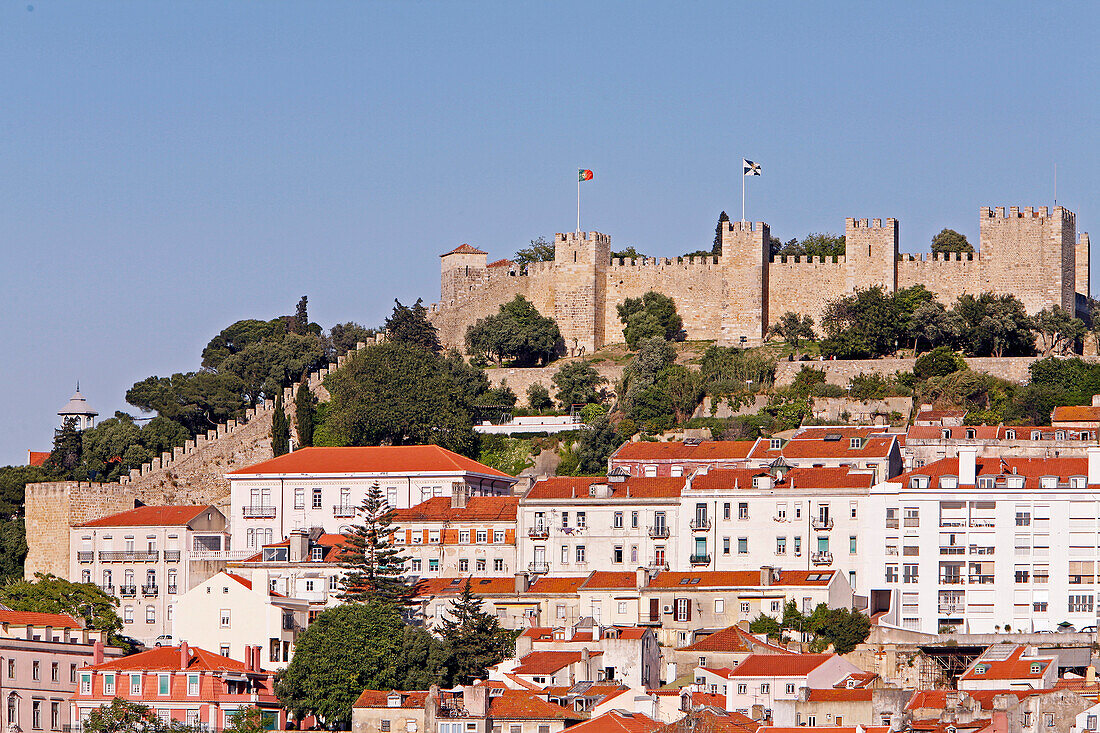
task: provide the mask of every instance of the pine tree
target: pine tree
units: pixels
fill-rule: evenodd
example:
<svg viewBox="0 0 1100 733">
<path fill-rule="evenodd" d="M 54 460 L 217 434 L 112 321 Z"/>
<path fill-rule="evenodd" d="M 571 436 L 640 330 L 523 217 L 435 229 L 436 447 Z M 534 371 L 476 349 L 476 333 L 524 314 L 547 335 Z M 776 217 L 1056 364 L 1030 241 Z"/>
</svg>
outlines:
<svg viewBox="0 0 1100 733">
<path fill-rule="evenodd" d="M 450 655 L 448 663 L 452 684 L 470 684 L 476 679 L 488 678 L 488 667 L 498 664 L 513 653 L 516 632 L 502 628 L 497 617 L 482 610 L 482 598 L 472 593 L 470 581 L 468 577 L 460 596 L 452 601 L 448 617 L 442 623 L 441 636 L 448 645 Z"/>
<path fill-rule="evenodd" d="M 289 428 L 284 408 L 282 394 L 276 397 L 272 427 L 272 432 L 271 436 L 273 457 L 277 457 L 283 455 L 289 452 Z"/>
<path fill-rule="evenodd" d="M 66 471 L 71 471 L 79 465 L 83 452 L 82 434 L 76 427 L 77 423 L 76 418 L 70 417 L 65 420 L 61 428 L 55 431 L 53 447 L 47 462 L 49 466 Z"/>
<path fill-rule="evenodd" d="M 307 309 L 308 297 L 303 295 L 298 302 L 295 315 L 291 320 L 289 331 L 296 334 L 304 334 L 308 333 L 309 321 Z"/>
<path fill-rule="evenodd" d="M 712 249 L 712 255 L 722 255 L 722 231 L 725 223 L 729 222 L 729 218 L 726 212 L 722 210 L 716 227 L 716 231 Z"/>
<path fill-rule="evenodd" d="M 303 447 L 313 446 L 313 441 L 315 410 L 315 397 L 309 388 L 307 380 L 304 378 L 297 391 L 295 398 L 295 422 L 297 430 L 299 445 Z"/>
<path fill-rule="evenodd" d="M 418 299 L 412 307 L 406 306 L 395 299 L 395 306 L 390 317 L 386 319 L 384 326 L 387 339 L 391 341 L 409 343 L 438 353 L 442 350 L 437 330 L 427 317 L 427 310 L 422 303 L 422 299 Z"/>
<path fill-rule="evenodd" d="M 393 512 L 385 503 L 379 484 L 375 483 L 371 486 L 365 499 L 358 511 L 363 517 L 363 523 L 354 525 L 344 534 L 344 559 L 342 566 L 350 571 L 343 578 L 340 598 L 350 601 L 361 601 L 380 599 L 399 606 L 407 604 L 413 590 L 404 575 L 406 559 L 392 543 L 391 525 Z"/>
</svg>

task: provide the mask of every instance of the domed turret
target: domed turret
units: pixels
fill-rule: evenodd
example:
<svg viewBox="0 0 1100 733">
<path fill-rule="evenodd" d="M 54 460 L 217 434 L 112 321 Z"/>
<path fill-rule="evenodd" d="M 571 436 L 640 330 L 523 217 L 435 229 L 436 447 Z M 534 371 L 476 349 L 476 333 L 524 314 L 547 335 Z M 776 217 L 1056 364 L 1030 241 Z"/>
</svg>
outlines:
<svg viewBox="0 0 1100 733">
<path fill-rule="evenodd" d="M 91 408 L 86 399 L 79 390 L 79 382 L 76 391 L 69 401 L 58 413 L 63 423 L 70 418 L 76 419 L 76 426 L 78 430 L 84 430 L 93 427 L 95 417 L 98 416 L 98 412 Z"/>
</svg>

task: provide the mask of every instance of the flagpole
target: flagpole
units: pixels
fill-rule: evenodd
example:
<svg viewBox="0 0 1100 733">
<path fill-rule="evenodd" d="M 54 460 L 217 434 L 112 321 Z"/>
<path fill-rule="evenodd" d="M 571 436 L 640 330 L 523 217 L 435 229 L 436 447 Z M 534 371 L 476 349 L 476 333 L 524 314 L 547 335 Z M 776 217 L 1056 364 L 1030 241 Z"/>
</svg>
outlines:
<svg viewBox="0 0 1100 733">
<path fill-rule="evenodd" d="M 746 175 L 743 170 L 742 181 L 742 223 L 746 222 L 745 215 L 745 181 Z"/>
<path fill-rule="evenodd" d="M 578 233 L 581 231 L 580 226 L 580 174 L 578 174 L 577 189 L 577 219 L 576 232 Z"/>
</svg>

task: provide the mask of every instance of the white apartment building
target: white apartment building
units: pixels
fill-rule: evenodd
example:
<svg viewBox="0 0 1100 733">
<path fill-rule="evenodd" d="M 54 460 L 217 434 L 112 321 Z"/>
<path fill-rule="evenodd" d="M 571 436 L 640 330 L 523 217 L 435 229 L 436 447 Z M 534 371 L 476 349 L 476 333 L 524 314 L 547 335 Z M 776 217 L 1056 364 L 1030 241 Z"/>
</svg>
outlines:
<svg viewBox="0 0 1100 733">
<path fill-rule="evenodd" d="M 407 560 L 408 573 L 415 578 L 468 576 L 472 574 L 476 577 L 511 575 L 519 571 L 516 562 L 517 509 L 519 498 L 514 496 L 466 497 L 462 491 L 447 497 L 435 497 L 409 508 L 394 510 L 391 520 L 394 529 L 393 542 Z"/>
<path fill-rule="evenodd" d="M 229 569 L 249 581 L 257 570 L 265 572 L 272 591 L 308 602 L 311 622 L 317 614 L 340 603 L 341 579 L 345 571 L 339 562 L 345 538 L 341 535 L 324 534 L 319 528 L 308 530 L 293 530 L 287 539 L 263 547 L 260 551 L 241 561 L 230 562 Z"/>
<path fill-rule="evenodd" d="M 684 478 L 629 477 L 623 472 L 613 472 L 609 477 L 554 477 L 537 481 L 520 500 L 517 568 L 534 573 L 561 576 L 585 576 L 594 570 L 632 571 L 639 567 L 664 570 L 678 554 L 675 547 Z"/>
<path fill-rule="evenodd" d="M 172 633 L 176 602 L 182 594 L 223 568 L 230 555 L 226 517 L 215 506 L 144 506 L 79 525 L 70 529 L 69 577 L 73 582 L 94 583 L 120 601 L 119 614 L 123 623 L 122 633 L 151 646 L 159 635 Z"/>
<path fill-rule="evenodd" d="M 232 510 L 229 525 L 238 547 L 257 549 L 287 537 L 292 530 L 320 527 L 327 534 L 341 534 L 356 521 L 357 512 L 371 487 L 377 484 L 391 508 L 407 508 L 434 497 L 449 497 L 458 491 L 470 496 L 510 495 L 515 478 L 437 445 L 325 448 L 304 448 L 264 462 L 228 473 Z"/>
<path fill-rule="evenodd" d="M 769 566 L 792 570 L 835 569 L 844 574 L 854 590 L 862 576 L 862 544 L 867 540 L 866 513 L 873 477 L 869 471 L 844 467 L 789 468 L 778 458 L 771 468 L 699 469 L 687 479 L 681 494 L 680 522 L 674 533 L 681 538 L 672 561 L 674 569 L 745 570 Z"/>
<path fill-rule="evenodd" d="M 942 459 L 872 487 L 868 531 L 878 536 L 865 546 L 865 567 L 870 579 L 870 612 L 886 612 L 883 621 L 910 629 L 933 633 L 944 627 L 977 633 L 992 633 L 999 627 L 1024 632 L 1053 630 L 1065 621 L 1079 628 L 1097 625 L 1097 572 L 1100 559 L 1100 505 L 1096 491 L 1100 481 L 1100 446 L 1088 448 L 1088 458 L 977 458 L 977 447 L 960 448 L 959 457 Z"/>
<path fill-rule="evenodd" d="M 748 715 L 762 707 L 764 715 L 769 717 L 775 726 L 791 727 L 800 726 L 815 726 L 826 721 L 793 719 L 793 705 L 777 705 L 777 703 L 798 701 L 800 689 L 828 689 L 860 669 L 837 654 L 807 654 L 785 655 L 753 654 L 729 672 L 727 678 L 726 709 Z"/>
<path fill-rule="evenodd" d="M 829 426 L 801 428 L 789 441 L 776 437 L 759 439 L 749 455 L 750 465 L 762 466 L 770 465 L 781 459 L 783 464 L 794 467 L 840 467 L 871 473 L 876 482 L 896 475 L 902 471 L 902 459 L 898 436 L 881 432 L 883 428 L 867 427 Z"/>
</svg>

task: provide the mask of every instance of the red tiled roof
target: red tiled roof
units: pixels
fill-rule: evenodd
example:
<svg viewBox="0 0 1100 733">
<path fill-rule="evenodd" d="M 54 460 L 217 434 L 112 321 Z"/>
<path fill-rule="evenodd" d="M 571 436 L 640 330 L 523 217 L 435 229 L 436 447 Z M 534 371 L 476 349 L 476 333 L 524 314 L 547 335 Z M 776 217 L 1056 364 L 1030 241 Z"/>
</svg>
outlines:
<svg viewBox="0 0 1100 733">
<path fill-rule="evenodd" d="M 1071 422 L 1094 421 L 1100 420 L 1100 407 L 1089 405 L 1081 405 L 1079 406 L 1056 406 L 1052 413 L 1052 422 Z"/>
<path fill-rule="evenodd" d="M 1056 476 L 1063 481 L 1072 476 L 1087 476 L 1087 458 L 1063 457 L 1053 458 L 978 457 L 976 461 L 976 476 L 1002 476 L 1014 474 L 1025 476 L 1025 487 L 1039 488 L 1039 478 L 1045 476 Z M 934 462 L 898 475 L 887 481 L 907 485 L 912 476 L 927 476 L 934 480 L 942 476 L 959 476 L 959 458 L 944 458 Z"/>
<path fill-rule="evenodd" d="M 703 710 L 690 713 L 683 718 L 660 729 L 660 733 L 687 733 L 691 731 L 707 731 L 707 733 L 756 733 L 761 724 L 743 714 L 709 707 Z M 663 691 L 650 691 L 651 694 L 663 694 Z M 806 733 L 803 729 L 798 733 Z"/>
<path fill-rule="evenodd" d="M 852 672 L 833 687 L 840 688 L 849 688 L 849 681 L 854 682 L 856 687 L 863 688 L 869 687 L 879 676 L 875 673 L 871 672 Z"/>
<path fill-rule="evenodd" d="M 425 701 L 429 693 L 425 691 L 413 691 L 409 692 L 376 690 L 366 689 L 360 695 L 353 704 L 353 708 L 367 708 L 388 707 L 388 697 L 393 694 L 400 695 L 402 699 L 401 707 L 424 709 Z"/>
<path fill-rule="evenodd" d="M 50 626 L 56 628 L 84 628 L 84 624 L 68 614 L 57 614 L 0 609 L 0 624 L 20 626 L 24 625 L 33 626 Z"/>
<path fill-rule="evenodd" d="M 333 447 L 308 447 L 231 472 L 229 476 L 240 476 L 274 474 L 356 474 L 395 473 L 400 474 L 426 472 L 455 473 L 465 472 L 511 479 L 507 474 L 441 447 L 433 445 L 410 445 L 406 446 Z"/>
<path fill-rule="evenodd" d="M 889 454 L 895 441 L 894 436 L 874 435 L 863 439 L 859 448 L 852 448 L 847 437 L 833 441 L 821 439 L 793 439 L 787 442 L 779 449 L 771 449 L 769 440 L 761 440 L 750 454 L 750 458 L 771 459 L 779 457 L 808 459 L 819 458 L 869 458 L 884 457 Z"/>
<path fill-rule="evenodd" d="M 993 706 L 993 701 L 995 697 L 1008 694 L 1015 695 L 1020 699 L 1036 694 L 1041 694 L 1050 690 L 1017 689 L 985 690 L 974 690 L 958 691 L 959 699 L 967 696 L 979 703 L 980 707 L 984 710 L 991 710 Z M 943 710 L 946 706 L 946 698 L 948 690 L 943 689 L 917 690 L 906 706 L 905 710 L 930 709 Z"/>
<path fill-rule="evenodd" d="M 467 578 L 445 578 L 431 578 L 421 579 L 415 586 L 414 596 L 434 596 L 457 595 L 462 592 Z M 515 577 L 496 577 L 482 578 L 470 577 L 471 590 L 478 595 L 506 595 L 515 593 Z"/>
<path fill-rule="evenodd" d="M 773 485 L 778 489 L 793 489 L 868 488 L 873 484 L 874 474 L 856 472 L 845 466 L 836 467 L 794 467 L 784 473 L 782 479 Z M 751 487 L 754 476 L 768 475 L 768 470 L 764 468 L 747 469 L 738 468 L 710 470 L 707 474 L 695 477 L 692 481 L 692 487 L 699 489 L 723 489 L 737 487 Z"/>
<path fill-rule="evenodd" d="M 578 724 L 570 728 L 571 733 L 650 733 L 663 725 L 641 713 L 612 710 L 596 718 Z"/>
<path fill-rule="evenodd" d="M 1005 659 L 992 659 L 987 657 L 988 650 L 976 660 L 969 667 L 958 679 L 963 680 L 988 680 L 1037 679 L 1042 677 L 1050 665 L 1055 663 L 1056 659 L 1052 657 L 1022 657 L 1026 649 L 1023 645 L 1018 645 Z M 986 671 L 979 675 L 976 671 L 980 665 L 986 667 Z M 1039 665 L 1038 671 L 1032 671 L 1032 665 Z"/>
<path fill-rule="evenodd" d="M 936 440 L 943 439 L 943 433 L 947 432 L 947 439 L 956 440 L 989 440 L 1003 438 L 1002 428 L 996 426 L 913 426 L 909 428 L 908 437 L 915 440 Z M 1018 428 L 1018 435 L 1031 435 L 1023 432 L 1027 428 Z M 973 438 L 966 438 L 967 431 L 973 431 Z"/>
<path fill-rule="evenodd" d="M 689 445 L 682 442 L 647 442 L 643 441 L 626 443 L 612 454 L 611 461 L 675 461 L 679 460 L 702 461 L 746 459 L 756 442 L 755 440 L 742 440 L 740 441 L 703 441 L 696 445 Z"/>
<path fill-rule="evenodd" d="M 608 484 L 610 488 L 610 499 L 666 498 L 679 498 L 687 477 L 630 477 L 621 482 L 608 482 L 606 478 L 601 476 L 592 477 L 553 477 L 537 481 L 527 492 L 525 499 L 557 499 L 590 498 L 589 487 L 593 484 Z"/>
<path fill-rule="evenodd" d="M 830 688 L 826 689 L 810 689 L 809 694 L 808 701 L 813 702 L 870 702 L 872 699 L 873 690 L 869 688 L 856 688 L 852 689 L 840 688 Z"/>
<path fill-rule="evenodd" d="M 581 651 L 532 651 L 520 659 L 520 664 L 512 671 L 516 674 L 527 675 L 547 675 L 552 674 L 571 664 L 581 661 L 582 655 Z M 590 652 L 592 657 L 600 656 L 604 652 L 598 650 Z"/>
<path fill-rule="evenodd" d="M 499 497 L 470 497 L 465 508 L 451 508 L 451 497 L 434 497 L 407 509 L 395 509 L 392 515 L 392 521 L 401 523 L 418 522 L 506 521 L 514 523 L 516 519 L 519 497 L 513 496 L 501 496 Z"/>
<path fill-rule="evenodd" d="M 51 453 L 50 451 L 34 451 L 28 450 L 28 466 L 42 466 L 49 457 Z"/>
<path fill-rule="evenodd" d="M 577 720 L 585 718 L 584 714 L 578 713 L 543 699 L 540 692 L 505 689 L 499 695 L 491 696 L 489 703 L 489 717 L 500 720 L 529 720 L 560 719 Z"/>
<path fill-rule="evenodd" d="M 725 695 L 714 693 L 709 693 L 694 691 L 691 694 L 691 701 L 693 705 L 700 705 L 711 706 L 720 708 L 724 708 L 726 704 L 726 699 Z"/>
<path fill-rule="evenodd" d="M 487 265 L 488 268 L 493 268 L 497 267 L 510 266 L 514 263 L 510 260 L 505 258 L 492 262 Z"/>
<path fill-rule="evenodd" d="M 122 670 L 140 670 L 149 672 L 164 671 L 178 671 L 247 672 L 247 667 L 244 663 L 205 650 L 198 647 L 190 647 L 191 654 L 185 668 L 181 666 L 181 656 L 180 647 L 159 647 L 90 667 L 97 671 Z"/>
<path fill-rule="evenodd" d="M 916 420 L 941 420 L 944 418 L 964 418 L 968 411 L 961 409 L 933 409 L 931 410 L 922 410 L 917 413 Z"/>
<path fill-rule="evenodd" d="M 688 590 L 713 587 L 728 588 L 760 587 L 760 571 L 746 570 L 742 571 L 716 571 L 676 572 L 672 571 L 660 572 L 652 579 L 647 587 L 655 589 L 683 588 Z M 771 586 L 828 586 L 836 570 L 809 571 L 793 570 L 781 570 L 779 581 L 772 581 Z M 821 576 L 820 579 L 810 580 L 809 576 Z M 695 583 L 691 583 L 695 579 L 699 580 Z"/>
<path fill-rule="evenodd" d="M 888 426 L 805 426 L 797 429 L 793 435 L 792 439 L 823 439 L 826 434 L 839 434 L 846 439 L 852 437 L 866 437 L 872 435 L 891 435 Z"/>
<path fill-rule="evenodd" d="M 556 577 L 542 576 L 529 586 L 527 593 L 532 594 L 537 594 L 541 593 L 548 594 L 577 593 L 580 587 L 586 579 L 585 577 Z"/>
<path fill-rule="evenodd" d="M 819 730 L 823 733 L 856 733 L 863 730 L 867 733 L 889 733 L 890 729 L 888 726 L 860 726 L 816 726 L 815 730 Z M 757 729 L 756 733 L 806 733 L 805 726 L 801 727 L 761 726 Z M 965 724 L 958 724 L 959 728 L 965 727 Z"/>
<path fill-rule="evenodd" d="M 586 578 L 579 588 L 586 590 L 621 589 L 633 589 L 637 587 L 637 577 L 635 572 L 613 571 L 594 571 Z"/>
<path fill-rule="evenodd" d="M 467 243 L 463 243 L 457 247 L 441 256 L 445 256 L 451 254 L 487 254 L 487 253 Z"/>
<path fill-rule="evenodd" d="M 732 670 L 727 667 L 714 668 L 708 667 L 698 667 L 706 672 L 721 678 L 729 678 L 731 674 Z"/>
<path fill-rule="evenodd" d="M 767 650 L 777 653 L 791 653 L 787 650 L 759 640 L 748 632 L 735 625 L 733 625 L 698 640 L 692 644 L 675 649 L 676 651 L 691 652 L 753 653 L 756 649 Z"/>
<path fill-rule="evenodd" d="M 205 511 L 217 509 L 209 505 L 195 505 L 193 506 L 144 506 L 84 523 L 77 526 L 86 527 L 145 526 L 181 526 L 187 524 Z"/>
<path fill-rule="evenodd" d="M 341 555 L 345 554 L 344 544 L 347 539 L 341 534 L 322 533 L 316 539 L 311 540 L 311 544 L 319 545 L 325 548 L 321 562 L 326 563 L 336 562 Z M 278 542 L 264 544 L 261 548 L 268 548 L 289 547 L 290 539 L 286 538 Z M 262 551 L 241 561 L 246 563 L 263 562 L 263 555 Z M 302 561 L 314 563 L 318 562 L 307 558 Z"/>
<path fill-rule="evenodd" d="M 830 654 L 798 654 L 784 655 L 752 654 L 735 667 L 730 674 L 731 677 L 802 677 L 808 674 L 836 655 Z"/>
</svg>

